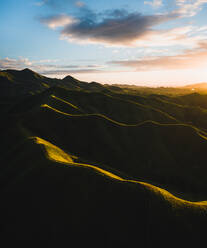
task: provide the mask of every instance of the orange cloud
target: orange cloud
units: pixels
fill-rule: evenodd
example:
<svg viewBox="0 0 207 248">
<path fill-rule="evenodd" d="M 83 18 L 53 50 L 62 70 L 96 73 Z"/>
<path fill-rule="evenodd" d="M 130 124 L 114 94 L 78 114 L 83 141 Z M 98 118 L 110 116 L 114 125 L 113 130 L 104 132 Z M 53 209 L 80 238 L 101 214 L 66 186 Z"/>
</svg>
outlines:
<svg viewBox="0 0 207 248">
<path fill-rule="evenodd" d="M 165 70 L 181 70 L 190 69 L 201 68 L 207 66 L 207 42 L 201 42 L 200 44 L 199 42 L 199 47 L 195 49 L 187 50 L 182 54 L 171 56 L 149 56 L 142 59 L 135 60 L 119 61 L 111 61 L 110 63 L 121 66 L 127 67 L 131 67 L 136 69 L 136 71 Z"/>
</svg>

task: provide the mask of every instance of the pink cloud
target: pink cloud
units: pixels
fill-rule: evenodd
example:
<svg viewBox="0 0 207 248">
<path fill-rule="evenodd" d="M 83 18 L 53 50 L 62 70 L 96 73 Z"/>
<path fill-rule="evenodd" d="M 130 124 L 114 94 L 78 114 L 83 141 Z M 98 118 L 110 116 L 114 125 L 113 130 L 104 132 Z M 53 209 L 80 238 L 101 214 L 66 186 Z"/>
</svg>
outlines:
<svg viewBox="0 0 207 248">
<path fill-rule="evenodd" d="M 134 68 L 137 71 L 142 71 L 163 70 L 179 70 L 192 69 L 199 68 L 207 66 L 207 42 L 201 42 L 200 44 L 199 42 L 199 47 L 195 49 L 187 50 L 182 54 L 171 56 L 149 56 L 142 59 L 135 60 L 119 61 L 111 61 L 110 63 L 121 66 Z"/>
</svg>

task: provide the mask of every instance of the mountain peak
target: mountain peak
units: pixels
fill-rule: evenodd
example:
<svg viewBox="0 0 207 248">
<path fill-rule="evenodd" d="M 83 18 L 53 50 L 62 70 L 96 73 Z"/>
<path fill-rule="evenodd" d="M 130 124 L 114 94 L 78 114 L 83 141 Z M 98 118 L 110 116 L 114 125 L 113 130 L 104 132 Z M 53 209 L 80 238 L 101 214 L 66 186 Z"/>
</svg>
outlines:
<svg viewBox="0 0 207 248">
<path fill-rule="evenodd" d="M 77 82 L 75 83 L 81 82 L 79 80 L 69 75 L 65 77 L 64 76 L 63 81 L 72 82 Z"/>
<path fill-rule="evenodd" d="M 65 81 L 79 81 L 73 77 L 69 75 L 65 77 L 62 79 Z"/>
<path fill-rule="evenodd" d="M 20 75 L 21 75 L 26 78 L 32 78 L 30 79 L 35 78 L 37 79 L 38 78 L 43 78 L 41 77 L 43 76 L 34 71 L 28 68 L 26 68 L 20 71 Z"/>
<path fill-rule="evenodd" d="M 37 73 L 28 68 L 26 68 L 21 71 L 22 72 L 34 74 L 38 74 Z"/>
</svg>

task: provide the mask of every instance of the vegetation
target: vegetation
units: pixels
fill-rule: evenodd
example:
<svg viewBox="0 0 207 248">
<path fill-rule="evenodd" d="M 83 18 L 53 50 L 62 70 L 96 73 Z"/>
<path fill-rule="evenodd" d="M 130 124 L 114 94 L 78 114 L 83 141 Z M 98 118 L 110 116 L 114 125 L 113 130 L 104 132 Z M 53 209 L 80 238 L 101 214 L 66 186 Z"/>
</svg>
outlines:
<svg viewBox="0 0 207 248">
<path fill-rule="evenodd" d="M 0 229 L 1 239 L 9 244 L 26 244 L 30 242 L 61 247 L 74 243 L 76 247 L 88 246 L 93 247 L 185 247 L 191 245 L 198 247 L 205 242 L 205 229 L 207 222 L 207 187 L 206 183 L 207 163 L 207 97 L 204 93 L 206 85 L 193 85 L 194 89 L 199 89 L 200 93 L 191 93 L 191 86 L 184 89 L 159 89 L 148 89 L 140 87 L 113 86 L 82 82 L 69 76 L 62 80 L 47 78 L 28 69 L 21 71 L 6 70 L 0 72 L 0 86 L 1 90 L 0 111 L 2 117 L 1 126 L 2 133 L 0 147 L 2 156 L 0 166 L 1 222 Z"/>
</svg>

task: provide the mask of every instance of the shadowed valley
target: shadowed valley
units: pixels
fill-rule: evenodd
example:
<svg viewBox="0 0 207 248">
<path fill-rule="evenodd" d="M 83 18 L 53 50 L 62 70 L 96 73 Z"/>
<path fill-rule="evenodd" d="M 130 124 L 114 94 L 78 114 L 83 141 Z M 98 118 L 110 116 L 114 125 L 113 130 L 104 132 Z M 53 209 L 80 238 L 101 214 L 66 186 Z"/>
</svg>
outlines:
<svg viewBox="0 0 207 248">
<path fill-rule="evenodd" d="M 41 242 L 50 245 L 61 246 L 74 243 L 79 247 L 88 245 L 92 247 L 184 247 L 189 245 L 200 246 L 205 240 L 205 229 L 207 222 L 207 187 L 206 183 L 207 163 L 207 97 L 204 84 L 180 88 L 151 88 L 104 85 L 95 82 L 89 83 L 80 81 L 70 76 L 63 79 L 50 79 L 28 69 L 20 71 L 10 70 L 0 71 L 0 81 L 1 141 L 0 192 L 2 201 L 1 208 L 1 222 L 0 229 L 1 237 L 9 243 Z M 197 91 L 192 94 L 192 88 Z"/>
</svg>

